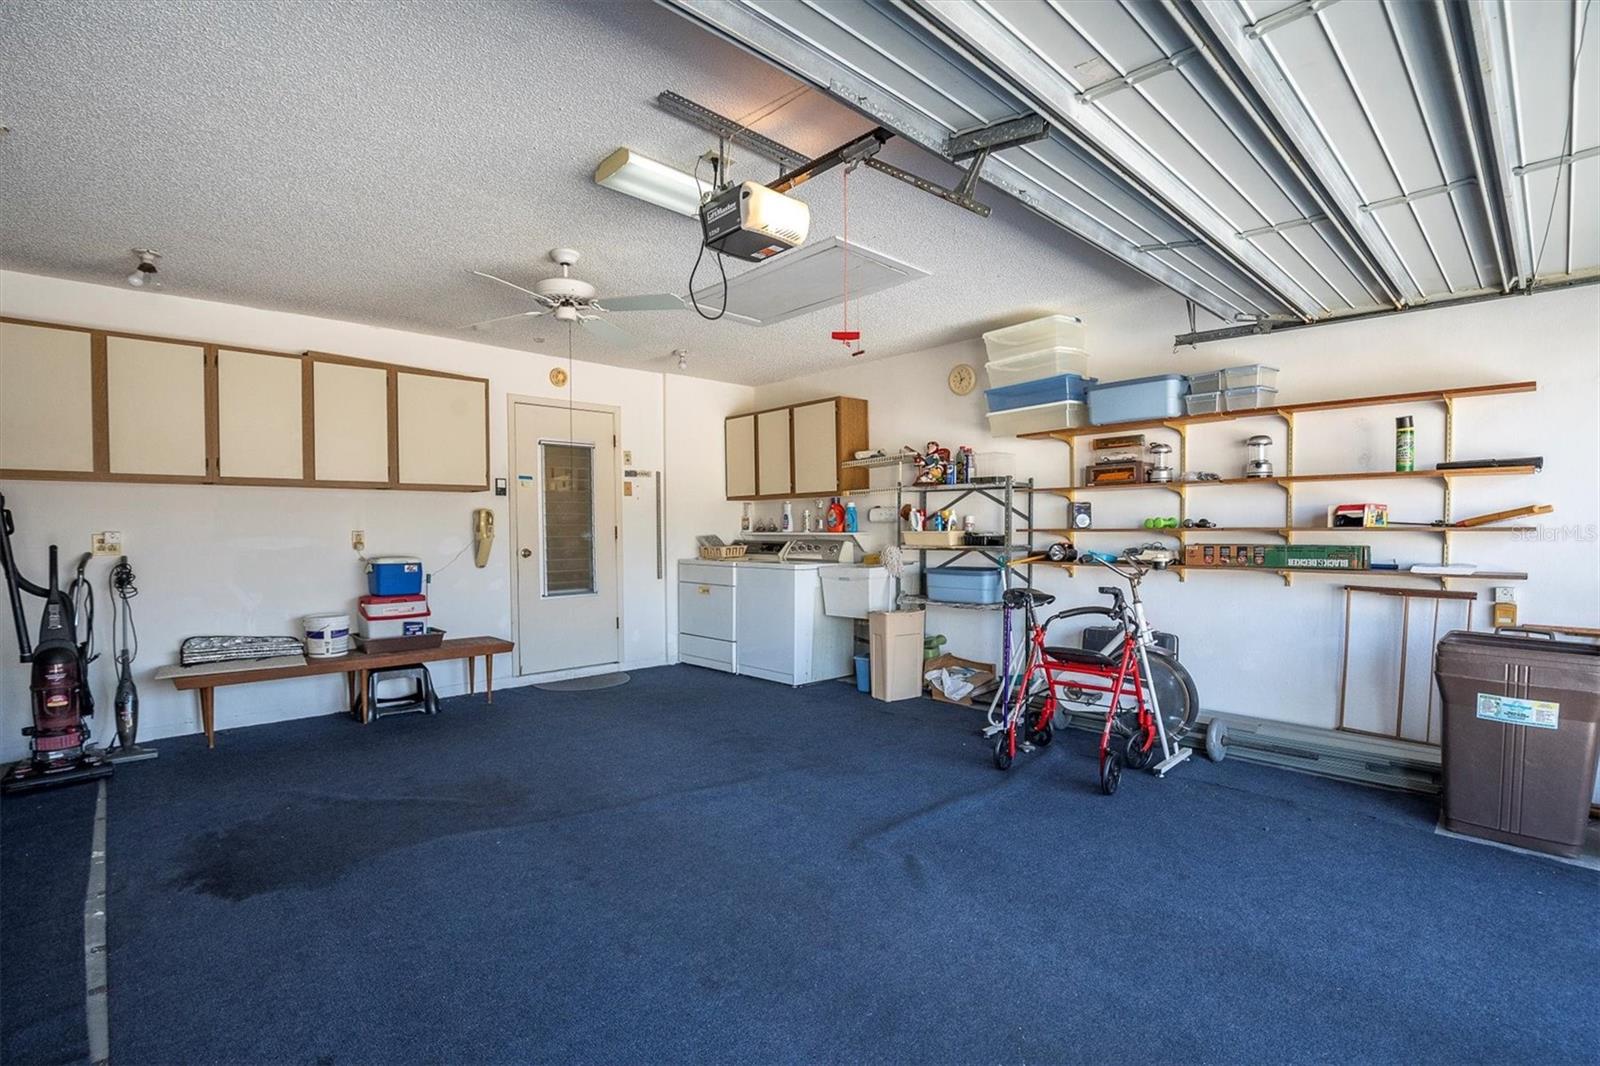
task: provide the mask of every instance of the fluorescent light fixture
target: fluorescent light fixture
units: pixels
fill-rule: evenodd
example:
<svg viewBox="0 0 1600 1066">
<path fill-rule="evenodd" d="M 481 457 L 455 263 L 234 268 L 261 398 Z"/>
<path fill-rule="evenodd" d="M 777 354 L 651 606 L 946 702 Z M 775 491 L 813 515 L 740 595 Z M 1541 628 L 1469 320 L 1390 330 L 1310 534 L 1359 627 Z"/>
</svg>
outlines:
<svg viewBox="0 0 1600 1066">
<path fill-rule="evenodd" d="M 686 216 L 698 217 L 702 194 L 712 192 L 710 184 L 699 180 L 691 174 L 649 158 L 625 147 L 616 150 L 601 163 L 594 174 L 596 183 Z"/>
</svg>

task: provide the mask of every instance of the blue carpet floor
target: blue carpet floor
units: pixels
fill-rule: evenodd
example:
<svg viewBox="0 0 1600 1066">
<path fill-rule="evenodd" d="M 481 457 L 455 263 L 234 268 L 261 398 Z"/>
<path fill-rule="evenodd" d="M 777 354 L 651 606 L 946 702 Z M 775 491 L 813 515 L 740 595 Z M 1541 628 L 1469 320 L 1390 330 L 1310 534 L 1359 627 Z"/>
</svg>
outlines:
<svg viewBox="0 0 1600 1066">
<path fill-rule="evenodd" d="M 118 769 L 109 800 L 111 1041 L 116 1063 L 679 1062 L 1592 1062 L 1600 1048 L 1600 932 L 1594 919 L 1600 877 L 1589 871 L 1435 835 L 1433 803 L 1233 762 L 1186 764 L 1164 781 L 1129 772 L 1117 797 L 1097 793 L 1090 735 L 1072 732 L 1004 775 L 993 769 L 973 711 L 922 701 L 880 705 L 837 683 L 796 691 L 685 666 L 637 672 L 629 686 L 594 693 L 502 692 L 494 705 L 455 698 L 438 718 L 396 717 L 365 728 L 335 717 L 223 732 L 213 753 L 196 737 L 162 743 L 160 760 Z M 48 812 L 66 839 L 89 840 L 82 798 L 64 793 L 4 807 L 5 1061 L 69 1059 L 83 1045 L 62 1016 L 52 1047 L 32 1005 L 64 971 L 18 965 L 82 943 L 80 870 L 34 881 L 11 867 Z M 58 879 L 77 888 L 59 900 L 47 890 Z"/>
</svg>

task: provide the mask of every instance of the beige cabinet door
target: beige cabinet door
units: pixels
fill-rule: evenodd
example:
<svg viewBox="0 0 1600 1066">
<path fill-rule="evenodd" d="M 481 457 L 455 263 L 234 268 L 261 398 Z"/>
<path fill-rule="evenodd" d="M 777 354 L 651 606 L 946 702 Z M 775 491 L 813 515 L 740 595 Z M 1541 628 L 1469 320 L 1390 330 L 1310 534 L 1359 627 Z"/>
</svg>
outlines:
<svg viewBox="0 0 1600 1066">
<path fill-rule="evenodd" d="M 109 466 L 110 473 L 165 477 L 202 478 L 207 475 L 205 350 L 204 346 L 108 335 L 106 341 Z"/>
<path fill-rule="evenodd" d="M 304 441 L 303 364 L 300 357 L 225 349 L 217 351 L 219 475 L 223 478 L 301 480 L 304 476 Z"/>
<path fill-rule="evenodd" d="M 400 371 L 397 376 L 399 482 L 404 485 L 487 488 L 487 387 L 484 381 Z"/>
<path fill-rule="evenodd" d="M 725 451 L 726 495 L 730 498 L 756 495 L 756 419 L 753 414 L 726 419 L 725 424 Z"/>
<path fill-rule="evenodd" d="M 837 403 L 830 400 L 792 408 L 794 448 L 794 490 L 797 495 L 830 495 L 839 490 L 839 464 L 837 429 Z"/>
<path fill-rule="evenodd" d="M 92 340 L 89 332 L 0 322 L 0 470 L 92 472 L 94 464 Z"/>
<path fill-rule="evenodd" d="M 760 412 L 756 417 L 758 491 L 760 495 L 787 495 L 792 491 L 790 434 L 791 426 L 789 409 Z"/>
<path fill-rule="evenodd" d="M 313 361 L 314 470 L 317 481 L 388 484 L 389 478 L 388 370 L 382 368 L 318 360 Z"/>
</svg>

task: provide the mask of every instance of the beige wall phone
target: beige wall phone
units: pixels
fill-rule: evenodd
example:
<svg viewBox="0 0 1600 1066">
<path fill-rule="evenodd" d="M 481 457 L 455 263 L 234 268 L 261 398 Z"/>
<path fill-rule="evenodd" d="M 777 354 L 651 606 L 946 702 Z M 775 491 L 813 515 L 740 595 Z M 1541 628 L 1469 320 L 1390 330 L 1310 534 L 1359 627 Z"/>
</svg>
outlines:
<svg viewBox="0 0 1600 1066">
<path fill-rule="evenodd" d="M 494 514 L 489 508 L 478 508 L 474 512 L 475 565 L 480 568 L 486 567 L 489 558 L 494 537 Z"/>
</svg>

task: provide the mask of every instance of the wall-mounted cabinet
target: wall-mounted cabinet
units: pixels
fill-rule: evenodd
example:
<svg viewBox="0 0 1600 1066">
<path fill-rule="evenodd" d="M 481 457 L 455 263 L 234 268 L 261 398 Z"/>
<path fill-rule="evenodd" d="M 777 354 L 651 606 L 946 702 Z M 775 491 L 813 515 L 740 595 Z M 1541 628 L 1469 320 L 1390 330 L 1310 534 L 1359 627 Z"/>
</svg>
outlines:
<svg viewBox="0 0 1600 1066">
<path fill-rule="evenodd" d="M 840 464 L 868 446 L 867 402 L 856 398 L 834 397 L 727 418 L 725 425 L 727 492 L 728 499 L 774 499 L 828 495 L 866 487 L 867 471 L 842 468 Z"/>
<path fill-rule="evenodd" d="M 305 437 L 308 426 L 306 411 L 310 398 L 301 357 L 280 354 L 225 348 L 216 351 L 216 371 L 219 477 L 225 481 L 268 481 L 301 482 L 311 475 L 306 463 Z"/>
<path fill-rule="evenodd" d="M 93 336 L 84 331 L 7 321 L 0 323 L 0 466 L 13 476 L 80 478 L 92 476 L 96 468 L 96 444 L 95 377 L 104 373 L 103 347 L 97 360 Z"/>
<path fill-rule="evenodd" d="M 107 437 L 108 473 L 149 479 L 203 481 L 209 473 L 207 431 L 207 353 L 204 345 L 113 335 L 105 338 Z"/>
<path fill-rule="evenodd" d="M 473 491 L 488 490 L 488 381 L 483 379 L 312 352 L 295 354 L 4 319 L 0 329 L 0 477 L 48 480 L 141 481 Z"/>
</svg>

